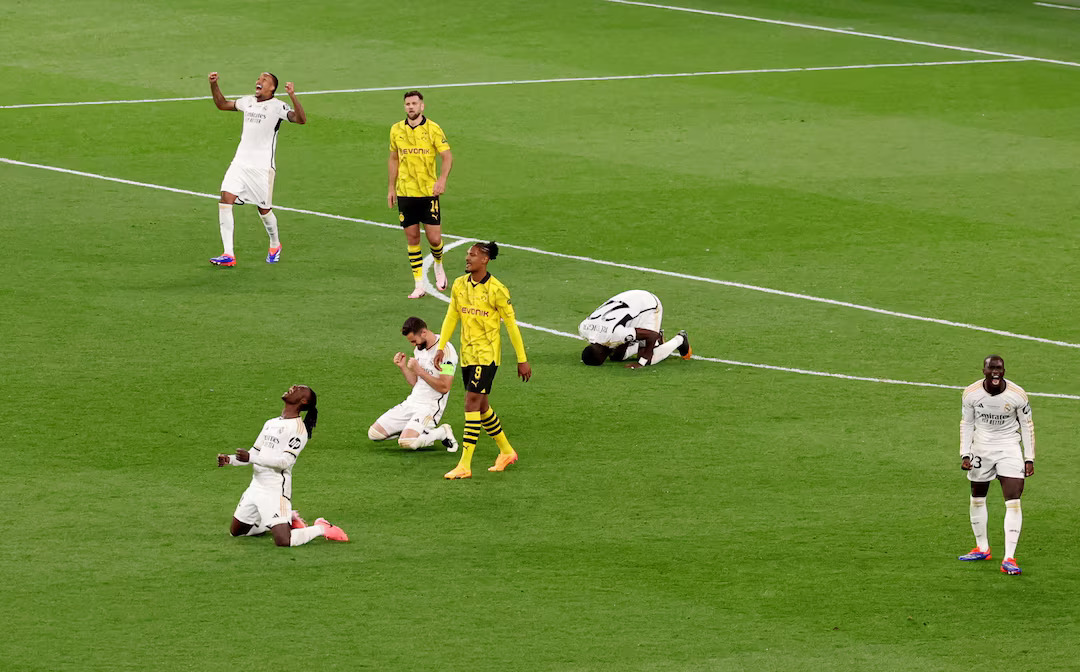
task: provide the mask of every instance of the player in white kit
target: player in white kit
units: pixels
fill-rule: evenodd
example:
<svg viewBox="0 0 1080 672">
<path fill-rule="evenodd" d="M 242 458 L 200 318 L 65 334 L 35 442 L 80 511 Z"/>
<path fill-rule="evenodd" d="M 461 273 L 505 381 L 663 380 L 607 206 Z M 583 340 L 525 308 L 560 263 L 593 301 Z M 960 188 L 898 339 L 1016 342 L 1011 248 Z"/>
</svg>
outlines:
<svg viewBox="0 0 1080 672">
<path fill-rule="evenodd" d="M 415 347 L 411 359 L 401 352 L 396 353 L 393 360 L 412 390 L 406 400 L 384 413 L 368 429 L 368 437 L 373 441 L 382 441 L 397 435 L 399 446 L 413 450 L 430 446 L 439 440 L 449 452 L 456 452 L 459 447 L 450 424 L 437 425 L 446 408 L 458 359 L 456 351 L 451 344 L 447 344 L 441 364 L 437 368 L 433 361 L 440 336 L 431 332 L 420 317 L 410 317 L 403 324 L 402 335 Z"/>
<path fill-rule="evenodd" d="M 234 204 L 255 203 L 270 240 L 266 263 L 276 263 L 280 260 L 281 248 L 276 217 L 272 210 L 272 198 L 276 167 L 275 160 L 277 137 L 282 121 L 306 124 L 306 115 L 295 94 L 293 82 L 286 82 L 286 90 L 294 109 L 274 97 L 278 84 L 277 76 L 267 72 L 262 73 L 256 82 L 255 95 L 242 97 L 234 101 L 226 100 L 219 87 L 217 71 L 209 75 L 210 88 L 216 107 L 223 111 L 240 111 L 244 113 L 242 136 L 234 157 L 221 184 L 221 199 L 219 203 L 219 225 L 224 250 L 222 255 L 211 259 L 212 264 L 229 267 L 236 265 L 233 243 L 234 222 L 232 209 Z"/>
<path fill-rule="evenodd" d="M 664 342 L 662 331 L 663 307 L 658 297 L 644 290 L 628 290 L 607 300 L 579 324 L 579 335 L 589 343 L 581 353 L 582 362 L 591 366 L 599 366 L 608 358 L 617 361 L 638 360 L 627 364 L 627 368 L 638 368 L 648 365 L 655 365 L 677 350 L 683 359 L 689 359 L 692 353 L 686 332 L 681 330 L 672 340 Z"/>
<path fill-rule="evenodd" d="M 1018 385 L 1005 379 L 1004 359 L 995 354 L 984 359 L 983 370 L 984 378 L 967 387 L 962 394 L 961 445 L 961 468 L 968 472 L 971 489 L 969 509 L 971 526 L 976 539 L 976 547 L 958 559 L 966 561 L 986 560 L 992 558 L 988 540 L 986 499 L 991 481 L 996 478 L 1000 482 L 1005 504 L 1005 555 L 1000 571 L 1009 574 L 1021 574 L 1014 556 L 1022 525 L 1021 498 L 1026 478 L 1034 475 L 1035 441 L 1032 414 L 1027 395 Z"/>
<path fill-rule="evenodd" d="M 235 510 L 230 529 L 232 536 L 256 536 L 270 531 L 277 546 L 296 546 L 304 544 L 319 536 L 336 541 L 349 541 L 345 531 L 320 517 L 309 527 L 291 506 L 292 484 L 292 468 L 311 435 L 317 422 L 317 398 L 313 390 L 306 386 L 292 385 L 282 396 L 285 405 L 281 416 L 267 420 L 251 450 L 238 449 L 234 455 L 218 454 L 217 461 L 219 468 L 228 465 L 253 467 L 252 479 Z"/>
</svg>

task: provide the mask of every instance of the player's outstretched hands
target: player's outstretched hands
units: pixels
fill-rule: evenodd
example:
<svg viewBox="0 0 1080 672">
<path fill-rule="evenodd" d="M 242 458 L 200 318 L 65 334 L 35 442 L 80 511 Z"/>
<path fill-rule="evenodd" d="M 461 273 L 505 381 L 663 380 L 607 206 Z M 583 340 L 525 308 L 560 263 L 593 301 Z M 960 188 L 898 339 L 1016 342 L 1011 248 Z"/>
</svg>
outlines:
<svg viewBox="0 0 1080 672">
<path fill-rule="evenodd" d="M 433 364 L 436 369 L 439 368 L 444 358 L 444 351 L 440 349 L 436 353 L 433 359 Z"/>
<path fill-rule="evenodd" d="M 287 82 L 286 85 L 286 90 L 287 94 L 291 96 L 295 94 L 295 90 L 293 82 Z"/>
<path fill-rule="evenodd" d="M 407 362 L 407 358 L 404 352 L 398 352 L 394 355 L 393 360 L 394 364 L 400 368 L 404 369 Z"/>
<path fill-rule="evenodd" d="M 518 375 L 523 382 L 528 382 L 532 375 L 531 365 L 527 362 L 523 362 L 518 364 Z"/>
<path fill-rule="evenodd" d="M 212 72 L 208 74 L 208 79 L 210 83 L 215 83 L 219 80 L 219 76 L 218 72 Z"/>
<path fill-rule="evenodd" d="M 226 466 L 229 462 L 229 456 L 224 454 L 217 454 L 217 466 L 222 467 Z"/>
</svg>

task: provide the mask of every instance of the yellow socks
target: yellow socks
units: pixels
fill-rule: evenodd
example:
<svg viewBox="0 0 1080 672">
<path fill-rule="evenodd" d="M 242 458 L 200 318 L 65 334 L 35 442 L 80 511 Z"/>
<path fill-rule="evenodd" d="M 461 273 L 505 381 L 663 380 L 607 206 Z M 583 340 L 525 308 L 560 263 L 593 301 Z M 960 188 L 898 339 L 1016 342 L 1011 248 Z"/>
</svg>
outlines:
<svg viewBox="0 0 1080 672">
<path fill-rule="evenodd" d="M 477 411 L 471 412 L 465 411 L 465 423 L 462 436 L 462 454 L 459 461 L 459 465 L 471 470 L 471 461 L 480 432 L 481 424 L 481 413 Z"/>
<path fill-rule="evenodd" d="M 480 417 L 480 421 L 487 434 L 495 441 L 501 454 L 510 454 L 514 452 L 512 447 L 501 427 L 501 423 L 496 413 L 493 408 L 489 407 L 489 409 Z"/>
<path fill-rule="evenodd" d="M 420 245 L 408 245 L 408 256 L 414 280 L 420 281 L 422 275 L 422 249 Z"/>
</svg>

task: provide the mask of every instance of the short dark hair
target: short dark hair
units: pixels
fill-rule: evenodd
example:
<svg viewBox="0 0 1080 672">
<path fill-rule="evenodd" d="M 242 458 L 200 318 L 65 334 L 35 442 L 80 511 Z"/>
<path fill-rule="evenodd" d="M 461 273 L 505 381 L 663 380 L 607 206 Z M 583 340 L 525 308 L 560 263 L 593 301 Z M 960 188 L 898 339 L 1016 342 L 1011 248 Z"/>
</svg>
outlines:
<svg viewBox="0 0 1080 672">
<path fill-rule="evenodd" d="M 497 256 L 499 252 L 499 247 L 495 241 L 491 241 L 487 242 L 479 242 L 475 243 L 475 246 L 482 250 L 487 255 L 490 260 L 494 260 Z"/>
<path fill-rule="evenodd" d="M 992 360 L 996 359 L 1001 361 L 1004 367 L 1004 359 L 999 355 L 995 354 L 991 354 L 984 358 L 984 367 Z"/>
<path fill-rule="evenodd" d="M 417 90 L 412 90 L 405 93 L 403 97 L 403 100 L 413 96 L 418 97 L 422 102 L 424 98 L 421 92 Z"/>
<path fill-rule="evenodd" d="M 275 93 L 279 85 L 279 81 L 277 76 L 272 73 L 268 72 L 265 74 L 268 74 L 272 79 L 274 83 L 275 87 Z"/>
<path fill-rule="evenodd" d="M 402 327 L 401 332 L 403 336 L 406 336 L 413 333 L 418 333 L 422 330 L 427 328 L 427 325 L 425 321 L 418 317 L 413 316 L 406 319 Z"/>
<path fill-rule="evenodd" d="M 601 366 L 607 358 L 610 350 L 604 345 L 595 343 L 589 343 L 583 350 L 581 354 L 581 361 L 588 366 Z"/>
</svg>

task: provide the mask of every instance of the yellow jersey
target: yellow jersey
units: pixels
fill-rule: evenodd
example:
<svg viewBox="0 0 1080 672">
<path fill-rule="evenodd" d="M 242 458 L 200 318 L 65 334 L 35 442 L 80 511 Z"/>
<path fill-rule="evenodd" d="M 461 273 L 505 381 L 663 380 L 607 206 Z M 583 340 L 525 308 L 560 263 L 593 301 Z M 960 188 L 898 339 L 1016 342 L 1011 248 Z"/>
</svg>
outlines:
<svg viewBox="0 0 1080 672">
<path fill-rule="evenodd" d="M 460 362 L 463 366 L 499 364 L 501 359 L 501 339 L 500 322 L 504 322 L 519 363 L 526 363 L 526 354 L 507 287 L 489 273 L 479 282 L 474 282 L 470 273 L 457 278 L 452 287 L 450 304 L 441 329 L 438 349 L 443 349 L 453 333 L 459 319 L 462 323 L 461 335 Z"/>
<path fill-rule="evenodd" d="M 398 156 L 398 172 L 395 184 L 396 196 L 413 197 L 433 197 L 433 188 L 436 181 L 436 155 L 450 149 L 445 134 L 439 125 L 433 121 L 422 116 L 419 124 L 413 129 L 405 119 L 393 125 L 390 132 L 389 150 Z"/>
</svg>

